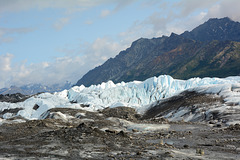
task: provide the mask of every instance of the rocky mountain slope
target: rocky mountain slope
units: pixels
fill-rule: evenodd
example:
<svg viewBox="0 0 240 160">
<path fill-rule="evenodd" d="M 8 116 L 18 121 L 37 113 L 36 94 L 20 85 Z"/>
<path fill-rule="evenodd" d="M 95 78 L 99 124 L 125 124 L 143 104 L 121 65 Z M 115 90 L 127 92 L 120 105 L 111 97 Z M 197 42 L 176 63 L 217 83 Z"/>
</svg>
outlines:
<svg viewBox="0 0 240 160">
<path fill-rule="evenodd" d="M 197 27 L 190 32 L 187 31 L 180 35 L 186 38 L 191 39 L 198 41 L 203 41 L 209 42 L 213 40 L 226 41 L 224 40 L 238 41 L 239 43 L 240 39 L 240 23 L 238 22 L 234 22 L 229 18 L 227 17 L 219 19 L 215 18 L 213 18 L 209 19 L 209 21 Z"/>
<path fill-rule="evenodd" d="M 148 39 L 142 38 L 132 43 L 131 47 L 119 53 L 115 58 L 111 58 L 102 65 L 97 67 L 86 74 L 78 81 L 76 85 L 82 85 L 89 86 L 93 84 L 97 84 L 111 80 L 116 83 L 117 82 L 125 81 L 126 82 L 134 80 L 144 80 L 150 77 L 165 74 L 171 75 L 173 78 L 186 79 L 193 77 L 204 77 L 208 76 L 213 77 L 225 77 L 240 74 L 240 31 L 240 22 L 235 22 L 228 18 L 223 18 L 221 19 L 211 19 L 189 32 L 187 31 L 180 35 L 172 33 L 169 37 L 163 36 L 158 38 Z"/>
</svg>

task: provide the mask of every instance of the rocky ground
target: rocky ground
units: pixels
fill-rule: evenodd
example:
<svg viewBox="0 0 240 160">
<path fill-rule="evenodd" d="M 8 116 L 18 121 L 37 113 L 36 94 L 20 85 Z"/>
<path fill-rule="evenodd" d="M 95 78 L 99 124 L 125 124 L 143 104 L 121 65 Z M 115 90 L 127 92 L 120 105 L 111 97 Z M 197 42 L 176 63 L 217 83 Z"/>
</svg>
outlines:
<svg viewBox="0 0 240 160">
<path fill-rule="evenodd" d="M 0 126 L 0 159 L 183 159 L 187 160 L 194 159 L 234 159 L 232 160 L 240 159 L 240 125 L 237 124 L 226 127 L 207 124 L 179 122 L 169 122 L 163 118 L 144 119 L 132 109 L 127 107 L 120 107 L 112 109 L 107 109 L 97 112 L 92 112 L 76 109 L 56 108 L 50 110 L 43 115 L 44 119 L 40 120 L 33 120 L 29 121 L 22 119 L 21 122 L 14 120 L 8 120 Z"/>
<path fill-rule="evenodd" d="M 27 95 L 24 95 L 20 93 L 15 93 L 17 94 L 4 94 L 6 95 L 0 94 L 0 102 L 12 102 L 10 103 L 22 102 L 29 98 L 31 96 Z"/>
</svg>

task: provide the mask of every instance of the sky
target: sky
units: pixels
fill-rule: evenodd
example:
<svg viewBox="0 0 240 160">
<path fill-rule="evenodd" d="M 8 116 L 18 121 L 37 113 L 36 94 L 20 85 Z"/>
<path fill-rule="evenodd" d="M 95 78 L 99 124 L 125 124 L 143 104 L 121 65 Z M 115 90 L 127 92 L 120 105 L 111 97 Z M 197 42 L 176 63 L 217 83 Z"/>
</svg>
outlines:
<svg viewBox="0 0 240 160">
<path fill-rule="evenodd" d="M 70 81 L 74 84 L 85 74 L 90 70 L 102 64 L 109 58 L 113 58 L 121 51 L 130 47 L 132 42 L 142 37 L 147 38 L 160 37 L 163 35 L 169 36 L 172 32 L 179 34 L 187 30 L 189 31 L 211 18 L 217 18 L 228 17 L 235 21 L 240 21 L 240 0 L 138 0 L 0 0 L 0 88 L 38 83 L 49 85 Z"/>
</svg>

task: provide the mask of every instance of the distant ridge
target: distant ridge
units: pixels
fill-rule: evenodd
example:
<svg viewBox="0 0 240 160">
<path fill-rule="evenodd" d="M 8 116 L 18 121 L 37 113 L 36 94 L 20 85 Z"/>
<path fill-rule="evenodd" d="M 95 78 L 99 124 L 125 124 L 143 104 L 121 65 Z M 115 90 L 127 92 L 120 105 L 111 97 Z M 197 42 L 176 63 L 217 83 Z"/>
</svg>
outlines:
<svg viewBox="0 0 240 160">
<path fill-rule="evenodd" d="M 4 88 L 0 89 L 0 94 L 4 95 L 9 94 L 13 94 L 20 93 L 24 95 L 31 95 L 43 92 L 50 92 L 50 93 L 62 91 L 62 90 L 71 88 L 72 84 L 69 82 L 67 82 L 63 84 L 57 84 L 49 85 L 35 84 L 24 85 L 19 87 L 15 86 L 12 86 L 8 88 Z"/>
<path fill-rule="evenodd" d="M 186 79 L 194 77 L 225 77 L 229 76 L 240 75 L 240 23 L 234 21 L 227 17 L 218 19 L 214 18 L 210 19 L 206 22 L 200 25 L 191 31 L 187 31 L 180 35 L 173 33 L 168 37 L 166 36 L 151 39 L 141 38 L 133 42 L 130 48 L 120 52 L 115 58 L 110 58 L 102 65 L 91 70 L 78 81 L 76 85 L 82 85 L 89 86 L 93 84 L 97 84 L 111 80 L 115 83 L 123 81 L 127 82 L 135 80 L 144 80 L 150 77 L 165 74 L 170 75 L 175 78 Z"/>
</svg>

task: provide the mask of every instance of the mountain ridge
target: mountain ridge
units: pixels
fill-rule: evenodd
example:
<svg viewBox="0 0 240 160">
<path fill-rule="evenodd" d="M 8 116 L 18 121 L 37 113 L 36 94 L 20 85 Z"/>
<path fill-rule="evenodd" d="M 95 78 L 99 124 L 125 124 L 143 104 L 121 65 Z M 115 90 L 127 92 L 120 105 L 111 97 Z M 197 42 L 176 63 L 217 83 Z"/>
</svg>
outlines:
<svg viewBox="0 0 240 160">
<path fill-rule="evenodd" d="M 226 41 L 224 40 L 238 41 L 239 43 L 240 39 L 240 24 L 239 22 L 235 22 L 228 17 L 217 19 L 219 18 L 211 18 L 206 22 L 193 29 L 191 32 L 187 31 L 186 31 L 180 35 L 183 36 L 183 37 L 199 41 L 205 41 L 209 42 L 213 40 Z"/>
<path fill-rule="evenodd" d="M 191 31 L 187 31 L 179 35 L 172 33 L 169 37 L 165 36 L 149 39 L 145 38 L 141 38 L 133 42 L 131 46 L 125 50 L 120 52 L 115 58 L 110 58 L 103 64 L 91 70 L 78 81 L 76 85 L 82 85 L 89 86 L 93 84 L 97 84 L 111 80 L 115 83 L 123 81 L 128 82 L 134 80 L 144 80 L 153 76 L 158 76 L 162 74 L 167 74 L 173 76 L 174 78 L 187 79 L 193 77 L 202 77 L 209 76 L 226 77 L 240 74 L 239 70 L 240 58 L 238 53 L 240 53 L 240 23 L 232 21 L 230 18 L 225 17 L 219 19 L 215 18 L 211 19 L 200 25 Z M 217 65 L 221 66 L 220 69 Z M 234 67 L 231 67 L 232 63 Z"/>
<path fill-rule="evenodd" d="M 4 88 L 0 89 L 0 94 L 4 95 L 9 94 L 13 94 L 20 93 L 24 95 L 31 95 L 43 92 L 49 92 L 51 93 L 64 90 L 65 89 L 69 89 L 73 86 L 72 85 L 71 83 L 67 81 L 66 83 L 62 84 L 45 85 L 41 84 L 31 84 L 20 86 L 11 86 L 8 88 Z"/>
</svg>

